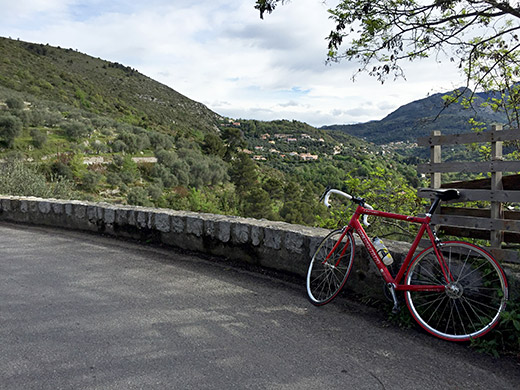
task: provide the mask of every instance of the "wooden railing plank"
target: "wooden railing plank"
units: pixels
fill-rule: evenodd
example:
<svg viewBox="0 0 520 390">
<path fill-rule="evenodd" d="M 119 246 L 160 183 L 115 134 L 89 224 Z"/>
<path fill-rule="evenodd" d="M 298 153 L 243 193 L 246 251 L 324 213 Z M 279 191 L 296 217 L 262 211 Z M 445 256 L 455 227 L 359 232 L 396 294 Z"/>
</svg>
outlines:
<svg viewBox="0 0 520 390">
<path fill-rule="evenodd" d="M 477 133 L 470 133 L 446 135 L 433 135 L 426 137 L 420 137 L 417 142 L 419 146 L 446 145 L 456 145 L 472 143 L 478 143 L 502 141 L 511 141 L 520 139 L 520 129 L 509 129 L 511 130 L 493 131 L 488 131 Z"/>
<path fill-rule="evenodd" d="M 484 190 L 464 189 L 460 189 L 461 197 L 456 200 L 450 201 L 450 203 L 455 203 L 471 201 L 496 201 L 501 202 L 520 203 L 520 191 L 498 191 Z M 433 198 L 433 195 L 428 193 L 422 193 L 420 188 L 417 196 L 424 198 Z"/>
<path fill-rule="evenodd" d="M 417 169 L 420 173 L 432 174 L 435 173 L 447 173 L 452 172 L 469 173 L 492 172 L 516 172 L 520 171 L 520 161 L 486 161 L 478 162 L 456 161 L 455 162 L 433 163 L 426 163 L 418 164 Z"/>
<path fill-rule="evenodd" d="M 471 229 L 488 230 L 486 231 L 495 230 L 500 230 L 514 232 L 520 232 L 520 221 L 516 220 L 512 220 L 485 218 L 471 216 L 449 215 L 444 215 L 434 215 L 432 218 L 432 224 L 462 227 L 466 227 Z"/>
<path fill-rule="evenodd" d="M 502 176 L 504 172 L 515 173 L 520 173 L 520 161 L 503 161 L 502 149 L 504 141 L 520 141 L 520 129 L 502 130 L 502 125 L 494 125 L 488 132 L 447 135 L 442 135 L 439 130 L 434 132 L 428 137 L 418 138 L 418 145 L 430 147 L 430 163 L 418 165 L 418 172 L 430 175 L 431 183 L 430 188 L 457 188 L 461 193 L 461 197 L 448 203 L 458 203 L 470 201 L 490 201 L 491 208 L 485 210 L 462 208 L 457 209 L 444 207 L 433 217 L 432 222 L 438 225 L 446 234 L 490 240 L 493 253 L 497 259 L 520 263 L 520 251 L 504 251 L 501 247 L 503 242 L 516 243 L 520 242 L 520 212 L 511 212 L 504 209 L 503 203 L 520 203 L 520 175 L 514 175 Z M 471 143 L 491 143 L 491 161 L 470 162 L 466 161 L 456 162 L 441 162 L 441 145 L 461 145 Z M 491 178 L 464 182 L 441 184 L 441 174 L 450 172 L 469 173 L 491 173 Z M 433 198 L 432 193 L 422 193 L 420 188 L 417 196 L 428 198 Z"/>
</svg>

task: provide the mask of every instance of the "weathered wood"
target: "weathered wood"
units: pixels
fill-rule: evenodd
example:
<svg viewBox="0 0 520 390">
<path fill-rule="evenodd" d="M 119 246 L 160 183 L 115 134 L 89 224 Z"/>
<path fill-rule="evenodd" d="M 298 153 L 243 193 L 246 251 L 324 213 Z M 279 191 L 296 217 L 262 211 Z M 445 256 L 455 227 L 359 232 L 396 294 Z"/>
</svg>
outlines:
<svg viewBox="0 0 520 390">
<path fill-rule="evenodd" d="M 448 235 L 459 237 L 465 237 L 472 238 L 476 239 L 489 240 L 489 231 L 469 228 L 465 227 L 443 226 L 440 225 L 436 228 L 441 232 Z M 520 233 L 514 233 L 505 231 L 504 234 L 504 242 L 509 243 L 520 243 Z"/>
<path fill-rule="evenodd" d="M 520 171 L 520 161 L 495 161 L 473 162 L 460 161 L 460 162 L 428 163 L 418 164 L 417 168 L 419 172 L 428 174 L 439 173 L 447 173 L 452 172 L 469 173 L 492 172 L 516 172 Z"/>
<path fill-rule="evenodd" d="M 444 206 L 440 208 L 439 215 L 460 215 L 472 217 L 490 218 L 490 209 L 482 208 L 478 209 L 478 208 L 452 207 L 446 207 Z M 504 210 L 504 219 L 520 220 L 520 211 L 508 210 Z"/>
<path fill-rule="evenodd" d="M 503 157 L 503 141 L 493 141 L 491 145 L 491 159 L 493 162 L 502 161 Z M 490 213 L 490 218 L 493 220 L 503 219 L 503 208 L 501 202 L 495 200 L 491 202 Z M 496 171 L 491 173 L 491 191 L 503 191 L 502 182 L 503 173 L 501 171 L 497 172 Z M 490 243 L 492 248 L 499 248 L 503 240 L 503 234 L 501 229 L 494 228 L 490 233 Z M 494 125 L 492 129 L 495 133 L 502 131 L 502 125 Z"/>
<path fill-rule="evenodd" d="M 430 188 L 458 188 L 462 196 L 450 203 L 458 203 L 470 201 L 490 201 L 490 208 L 485 210 L 462 208 L 456 209 L 443 207 L 431 221 L 447 234 L 489 240 L 494 254 L 496 258 L 520 263 L 520 251 L 513 252 L 501 250 L 502 242 L 520 242 L 520 212 L 510 212 L 503 209 L 503 202 L 520 203 L 520 174 L 503 176 L 503 172 L 520 172 L 520 161 L 503 161 L 503 155 L 502 150 L 504 141 L 520 140 L 520 129 L 502 130 L 501 125 L 496 125 L 489 131 L 481 133 L 474 133 L 450 135 L 442 135 L 437 130 L 429 137 L 420 138 L 417 144 L 430 147 L 430 164 L 418 164 L 418 171 L 431 175 Z M 491 161 L 475 162 L 441 162 L 441 145 L 479 143 L 491 143 Z M 450 172 L 469 173 L 491 173 L 491 178 L 464 182 L 441 184 L 441 174 Z M 422 193 L 420 188 L 418 195 L 425 198 L 433 198 L 432 194 Z"/>
<path fill-rule="evenodd" d="M 489 231 L 494 230 L 501 230 L 513 232 L 520 232 L 520 221 L 516 220 L 511 220 L 487 218 L 483 218 L 471 216 L 449 215 L 434 215 L 432 218 L 432 223 L 438 225 L 444 225 L 460 227 L 465 227 L 473 229 L 485 230 Z"/>
<path fill-rule="evenodd" d="M 503 249 L 495 248 L 483 248 L 486 250 L 497 260 L 501 262 L 504 262 L 520 264 L 520 251 Z"/>
<path fill-rule="evenodd" d="M 500 191 L 482 190 L 464 189 L 460 189 L 461 196 L 459 199 L 450 201 L 447 203 L 457 203 L 471 201 L 496 201 L 503 202 L 520 203 L 520 191 Z M 418 196 L 424 198 L 433 198 L 432 194 L 425 193 L 421 193 L 421 189 L 419 189 Z M 446 188 L 452 188 L 452 187 L 446 184 Z"/>
<path fill-rule="evenodd" d="M 447 183 L 442 184 L 440 188 L 446 188 L 469 189 L 484 189 L 491 190 L 491 178 L 486 178 L 484 179 L 480 179 L 467 181 L 463 181 Z M 502 181 L 503 190 L 516 190 L 520 189 L 520 175 L 516 174 L 517 175 L 511 175 L 503 176 Z"/>
<path fill-rule="evenodd" d="M 430 159 L 431 163 L 436 164 L 441 163 L 441 146 L 432 144 L 430 147 Z M 441 184 L 441 173 L 437 172 L 432 172 L 430 178 L 430 188 L 440 188 Z M 438 131 L 433 131 L 431 136 L 440 136 L 442 132 Z"/>
<path fill-rule="evenodd" d="M 520 129 L 509 129 L 511 130 L 497 131 L 492 130 L 478 133 L 470 133 L 447 135 L 432 135 L 428 137 L 420 137 L 417 142 L 419 146 L 446 145 L 459 145 L 473 143 L 480 143 L 498 141 L 511 141 L 520 139 Z"/>
</svg>

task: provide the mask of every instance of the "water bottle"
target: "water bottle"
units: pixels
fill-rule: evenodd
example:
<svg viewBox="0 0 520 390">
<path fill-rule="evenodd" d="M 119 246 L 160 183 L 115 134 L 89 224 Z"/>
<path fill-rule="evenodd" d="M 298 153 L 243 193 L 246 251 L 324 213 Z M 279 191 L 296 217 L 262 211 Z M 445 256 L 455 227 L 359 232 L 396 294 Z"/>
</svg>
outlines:
<svg viewBox="0 0 520 390">
<path fill-rule="evenodd" d="M 372 241 L 377 252 L 384 264 L 388 266 L 392 264 L 394 260 L 393 259 L 390 253 L 384 244 L 382 240 L 378 237 L 374 237 Z"/>
</svg>

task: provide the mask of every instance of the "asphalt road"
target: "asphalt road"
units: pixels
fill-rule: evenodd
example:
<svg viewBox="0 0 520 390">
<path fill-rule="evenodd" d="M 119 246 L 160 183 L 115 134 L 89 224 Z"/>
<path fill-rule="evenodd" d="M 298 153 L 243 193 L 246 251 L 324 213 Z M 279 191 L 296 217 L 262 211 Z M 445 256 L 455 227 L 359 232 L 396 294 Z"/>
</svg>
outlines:
<svg viewBox="0 0 520 390">
<path fill-rule="evenodd" d="M 234 267 L 223 261 L 203 259 L 169 250 L 82 233 L 0 223 L 0 389 L 125 389 L 473 389 L 518 389 L 520 385 L 519 361 L 482 356 L 462 345 L 443 341 L 416 330 L 403 330 L 387 324 L 383 311 L 343 300 L 318 308 L 308 304 L 302 284 Z"/>
</svg>

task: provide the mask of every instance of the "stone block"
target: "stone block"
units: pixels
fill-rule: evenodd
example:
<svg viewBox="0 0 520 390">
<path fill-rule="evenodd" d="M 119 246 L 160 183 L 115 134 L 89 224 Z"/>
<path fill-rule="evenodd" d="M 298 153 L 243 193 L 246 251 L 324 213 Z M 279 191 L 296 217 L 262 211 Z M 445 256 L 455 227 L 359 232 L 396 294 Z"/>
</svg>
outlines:
<svg viewBox="0 0 520 390">
<path fill-rule="evenodd" d="M 79 220 L 85 219 L 86 215 L 87 207 L 85 204 L 79 204 L 79 203 L 73 205 L 74 213 L 74 217 L 77 219 L 81 219 Z"/>
<path fill-rule="evenodd" d="M 270 228 L 264 228 L 264 245 L 265 247 L 278 250 L 281 249 L 282 236 L 283 232 L 281 230 Z"/>
<path fill-rule="evenodd" d="M 188 234 L 192 234 L 198 237 L 201 237 L 203 232 L 203 221 L 201 218 L 189 216 L 187 217 L 186 218 L 186 231 Z"/>
<path fill-rule="evenodd" d="M 170 232 L 171 228 L 170 221 L 170 215 L 169 215 L 165 213 L 158 213 L 156 214 L 155 215 L 155 228 L 160 231 L 166 233 Z"/>
<path fill-rule="evenodd" d="M 254 225 L 252 226 L 251 227 L 251 242 L 254 246 L 258 246 L 262 243 L 263 237 L 263 230 L 260 226 Z"/>
<path fill-rule="evenodd" d="M 249 225 L 245 223 L 235 223 L 233 224 L 232 225 L 232 236 L 233 242 L 240 244 L 244 244 L 248 242 L 250 239 L 250 225 Z"/>
<path fill-rule="evenodd" d="M 299 234 L 295 232 L 287 232 L 285 238 L 285 246 L 288 251 L 291 252 L 300 254 L 303 253 L 304 237 L 302 234 Z"/>
<path fill-rule="evenodd" d="M 59 202 L 53 202 L 52 205 L 52 212 L 56 215 L 60 215 L 64 213 L 64 207 L 63 203 Z"/>
<path fill-rule="evenodd" d="M 183 233 L 185 229 L 185 223 L 186 217 L 185 217 L 181 215 L 173 215 L 171 219 L 171 227 L 173 232 L 178 233 Z"/>
<path fill-rule="evenodd" d="M 228 221 L 223 220 L 218 223 L 218 238 L 221 242 L 226 243 L 230 241 L 231 237 L 231 223 Z"/>
<path fill-rule="evenodd" d="M 100 207 L 102 210 L 103 215 L 102 219 L 106 225 L 112 225 L 115 223 L 116 219 L 116 212 L 123 211 L 123 210 L 105 207 Z"/>
</svg>

